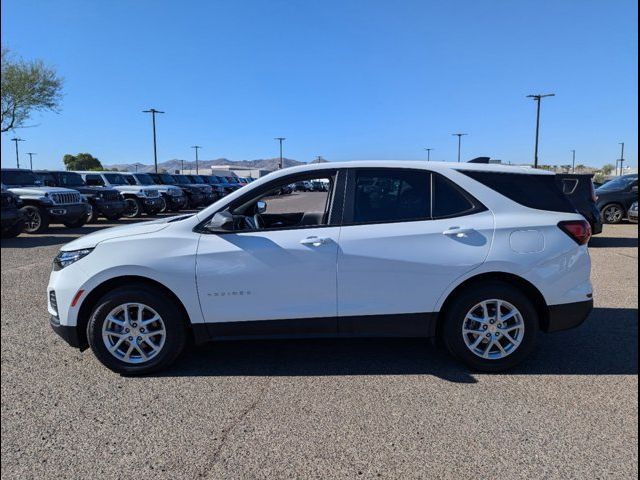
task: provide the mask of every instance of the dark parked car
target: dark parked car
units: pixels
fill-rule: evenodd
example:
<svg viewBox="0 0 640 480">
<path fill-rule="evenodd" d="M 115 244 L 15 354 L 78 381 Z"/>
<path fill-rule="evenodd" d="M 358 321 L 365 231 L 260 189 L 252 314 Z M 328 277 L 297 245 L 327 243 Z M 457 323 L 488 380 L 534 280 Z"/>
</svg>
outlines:
<svg viewBox="0 0 640 480">
<path fill-rule="evenodd" d="M 110 221 L 116 221 L 121 217 L 125 207 L 125 201 L 123 196 L 117 190 L 107 187 L 91 186 L 87 185 L 81 175 L 77 173 L 68 171 L 34 171 L 44 186 L 71 188 L 78 191 L 85 196 L 92 208 L 89 218 L 90 223 L 96 221 L 100 215 Z"/>
<path fill-rule="evenodd" d="M 203 185 L 194 184 L 190 178 L 186 175 L 177 174 L 172 176 L 176 183 L 176 185 L 185 190 L 189 199 L 189 208 L 195 208 L 205 204 L 205 200 L 209 187 L 207 188 Z"/>
<path fill-rule="evenodd" d="M 215 176 L 218 180 L 220 185 L 225 189 L 226 194 L 232 193 L 233 192 L 240 188 L 240 185 L 235 182 L 231 183 L 228 178 L 229 177 L 219 176 Z"/>
<path fill-rule="evenodd" d="M 570 199 L 577 211 L 585 217 L 590 224 L 594 235 L 601 233 L 603 228 L 601 214 L 596 205 L 596 195 L 591 174 L 556 174 L 558 185 L 566 196 Z"/>
<path fill-rule="evenodd" d="M 25 232 L 32 234 L 41 233 L 48 229 L 50 223 L 61 223 L 70 228 L 79 228 L 87 222 L 91 208 L 82 195 L 76 190 L 68 188 L 45 186 L 31 170 L 23 169 L 1 169 L 1 182 L 9 190 L 20 197 L 23 203 L 21 210 L 25 218 Z"/>
<path fill-rule="evenodd" d="M 631 174 L 619 177 L 608 182 L 596 190 L 597 200 L 597 207 L 601 212 L 604 223 L 616 224 L 621 223 L 626 216 L 629 209 L 634 202 L 638 200 L 638 174 Z"/>
<path fill-rule="evenodd" d="M 24 217 L 20 209 L 22 206 L 22 202 L 19 197 L 2 186 L 1 197 L 2 195 L 1 222 L 1 230 L 2 238 L 12 238 L 18 236 L 24 230 L 25 224 Z"/>
<path fill-rule="evenodd" d="M 148 173 L 130 173 L 125 175 L 125 177 L 130 184 L 135 185 L 149 186 L 154 185 L 159 191 L 164 203 L 161 207 L 160 212 L 172 211 L 177 212 L 187 207 L 187 198 L 183 190 L 176 186 L 159 183 Z"/>
<path fill-rule="evenodd" d="M 213 188 L 202 176 L 196 175 L 185 175 L 191 180 L 192 184 L 203 188 L 204 197 L 202 203 L 205 207 L 213 203 L 219 198 L 215 192 Z"/>
<path fill-rule="evenodd" d="M 227 190 L 222 184 L 218 177 L 214 175 L 201 176 L 201 178 L 211 186 L 218 199 L 223 197 L 230 193 L 230 190 Z"/>
</svg>

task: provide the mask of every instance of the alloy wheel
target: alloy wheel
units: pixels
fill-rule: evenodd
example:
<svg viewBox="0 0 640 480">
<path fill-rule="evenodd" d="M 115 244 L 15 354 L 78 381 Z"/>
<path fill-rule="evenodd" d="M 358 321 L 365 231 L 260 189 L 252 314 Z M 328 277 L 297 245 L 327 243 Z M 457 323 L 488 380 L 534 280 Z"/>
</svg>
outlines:
<svg viewBox="0 0 640 480">
<path fill-rule="evenodd" d="M 621 208 L 617 206 L 613 205 L 608 207 L 604 211 L 604 216 L 607 223 L 618 223 L 623 219 L 624 214 Z"/>
<path fill-rule="evenodd" d="M 492 299 L 478 303 L 466 314 L 462 327 L 462 333 L 465 344 L 469 350 L 479 357 L 492 360 L 502 359 L 510 355 L 518 349 L 524 337 L 525 325 L 522 315 L 518 309 L 510 303 L 499 299 Z"/>
<path fill-rule="evenodd" d="M 119 360 L 129 364 L 139 364 L 150 360 L 157 356 L 162 350 L 166 339 L 166 330 L 164 322 L 158 313 L 149 306 L 139 303 L 126 303 L 116 307 L 106 316 L 102 328 L 102 338 L 107 351 L 113 356 Z"/>
<path fill-rule="evenodd" d="M 42 219 L 39 211 L 35 208 L 30 208 L 25 210 L 25 231 L 29 232 L 29 233 L 38 231 L 42 223 Z"/>
<path fill-rule="evenodd" d="M 127 198 L 125 201 L 125 209 L 123 213 L 123 216 L 130 218 L 138 217 L 139 213 L 139 204 L 135 199 Z"/>
</svg>

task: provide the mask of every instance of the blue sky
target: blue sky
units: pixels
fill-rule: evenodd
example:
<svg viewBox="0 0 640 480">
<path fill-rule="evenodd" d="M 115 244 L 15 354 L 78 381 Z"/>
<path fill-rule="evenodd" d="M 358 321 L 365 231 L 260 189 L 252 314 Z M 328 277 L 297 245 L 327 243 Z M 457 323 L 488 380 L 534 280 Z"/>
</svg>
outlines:
<svg viewBox="0 0 640 480">
<path fill-rule="evenodd" d="M 56 66 L 66 83 L 62 113 L 35 115 L 32 128 L 19 130 L 21 152 L 36 151 L 35 164 L 42 168 L 56 168 L 65 153 L 90 152 L 107 164 L 133 162 L 152 163 L 150 118 L 140 112 L 151 106 L 168 112 L 158 119 L 159 160 L 194 157 L 190 145 L 202 144 L 201 158 L 255 159 L 277 157 L 276 136 L 285 136 L 285 156 L 309 162 L 318 154 L 329 160 L 426 158 L 423 147 L 433 147 L 432 160 L 456 160 L 456 131 L 470 134 L 463 139 L 463 158 L 486 155 L 517 163 L 532 161 L 535 107 L 526 94 L 555 92 L 557 96 L 543 102 L 540 162 L 570 164 L 570 149 L 576 149 L 578 163 L 601 165 L 619 157 L 619 142 L 624 140 L 630 165 L 637 165 L 638 96 L 637 4 L 630 0 L 583 0 L 389 1 L 237 0 L 218 1 L 120 0 L 101 1 L 3 0 L 2 5 L 2 43 L 27 59 L 40 58 Z M 2 134 L 2 166 L 15 166 L 12 134 Z"/>
</svg>

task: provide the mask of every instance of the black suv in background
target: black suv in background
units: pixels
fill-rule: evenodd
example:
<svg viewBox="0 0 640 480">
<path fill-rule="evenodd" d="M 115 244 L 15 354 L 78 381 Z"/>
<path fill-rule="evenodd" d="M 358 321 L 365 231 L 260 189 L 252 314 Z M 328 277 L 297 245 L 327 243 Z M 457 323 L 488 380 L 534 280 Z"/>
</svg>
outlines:
<svg viewBox="0 0 640 480">
<path fill-rule="evenodd" d="M 12 238 L 18 236 L 24 230 L 25 224 L 24 217 L 20 209 L 22 206 L 22 202 L 18 196 L 7 190 L 2 185 L 1 197 L 2 201 L 1 206 L 1 230 L 2 238 Z"/>
<path fill-rule="evenodd" d="M 603 227 L 601 214 L 596 204 L 597 199 L 593 182 L 593 175 L 589 174 L 557 174 L 556 178 L 558 186 L 569 199 L 578 211 L 590 224 L 594 235 L 602 233 Z"/>
<path fill-rule="evenodd" d="M 178 187 L 182 189 L 186 196 L 187 200 L 186 204 L 184 208 L 194 208 L 202 204 L 204 196 L 203 191 L 196 186 L 190 184 L 190 182 L 186 177 L 178 175 L 172 175 L 165 173 L 150 173 L 148 174 L 157 185 L 169 185 Z"/>
<path fill-rule="evenodd" d="M 70 188 L 78 191 L 83 194 L 91 206 L 92 210 L 89 219 L 90 222 L 95 222 L 100 215 L 110 221 L 115 221 L 121 218 L 122 214 L 125 209 L 125 203 L 124 198 L 117 190 L 107 187 L 91 186 L 87 185 L 81 175 L 77 173 L 68 171 L 51 171 L 42 170 L 34 172 L 45 186 Z"/>
<path fill-rule="evenodd" d="M 193 184 L 204 188 L 205 193 L 204 194 L 203 205 L 207 206 L 215 202 L 219 197 L 214 189 L 202 176 L 198 175 L 186 175 L 193 183 Z"/>
<path fill-rule="evenodd" d="M 638 200 L 638 174 L 630 174 L 616 178 L 606 183 L 596 190 L 597 200 L 597 207 L 601 211 L 602 217 L 605 223 L 616 224 L 621 223 L 626 216 L 629 209 L 634 202 Z"/>
</svg>

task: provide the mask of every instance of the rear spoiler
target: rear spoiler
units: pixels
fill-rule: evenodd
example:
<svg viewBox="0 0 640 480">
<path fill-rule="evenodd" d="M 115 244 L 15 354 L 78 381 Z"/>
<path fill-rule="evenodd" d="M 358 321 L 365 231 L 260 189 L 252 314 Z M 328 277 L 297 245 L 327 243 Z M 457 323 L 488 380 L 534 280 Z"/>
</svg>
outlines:
<svg viewBox="0 0 640 480">
<path fill-rule="evenodd" d="M 466 163 L 483 164 L 489 164 L 490 162 L 490 157 L 477 157 L 475 158 L 470 160 Z"/>
</svg>

